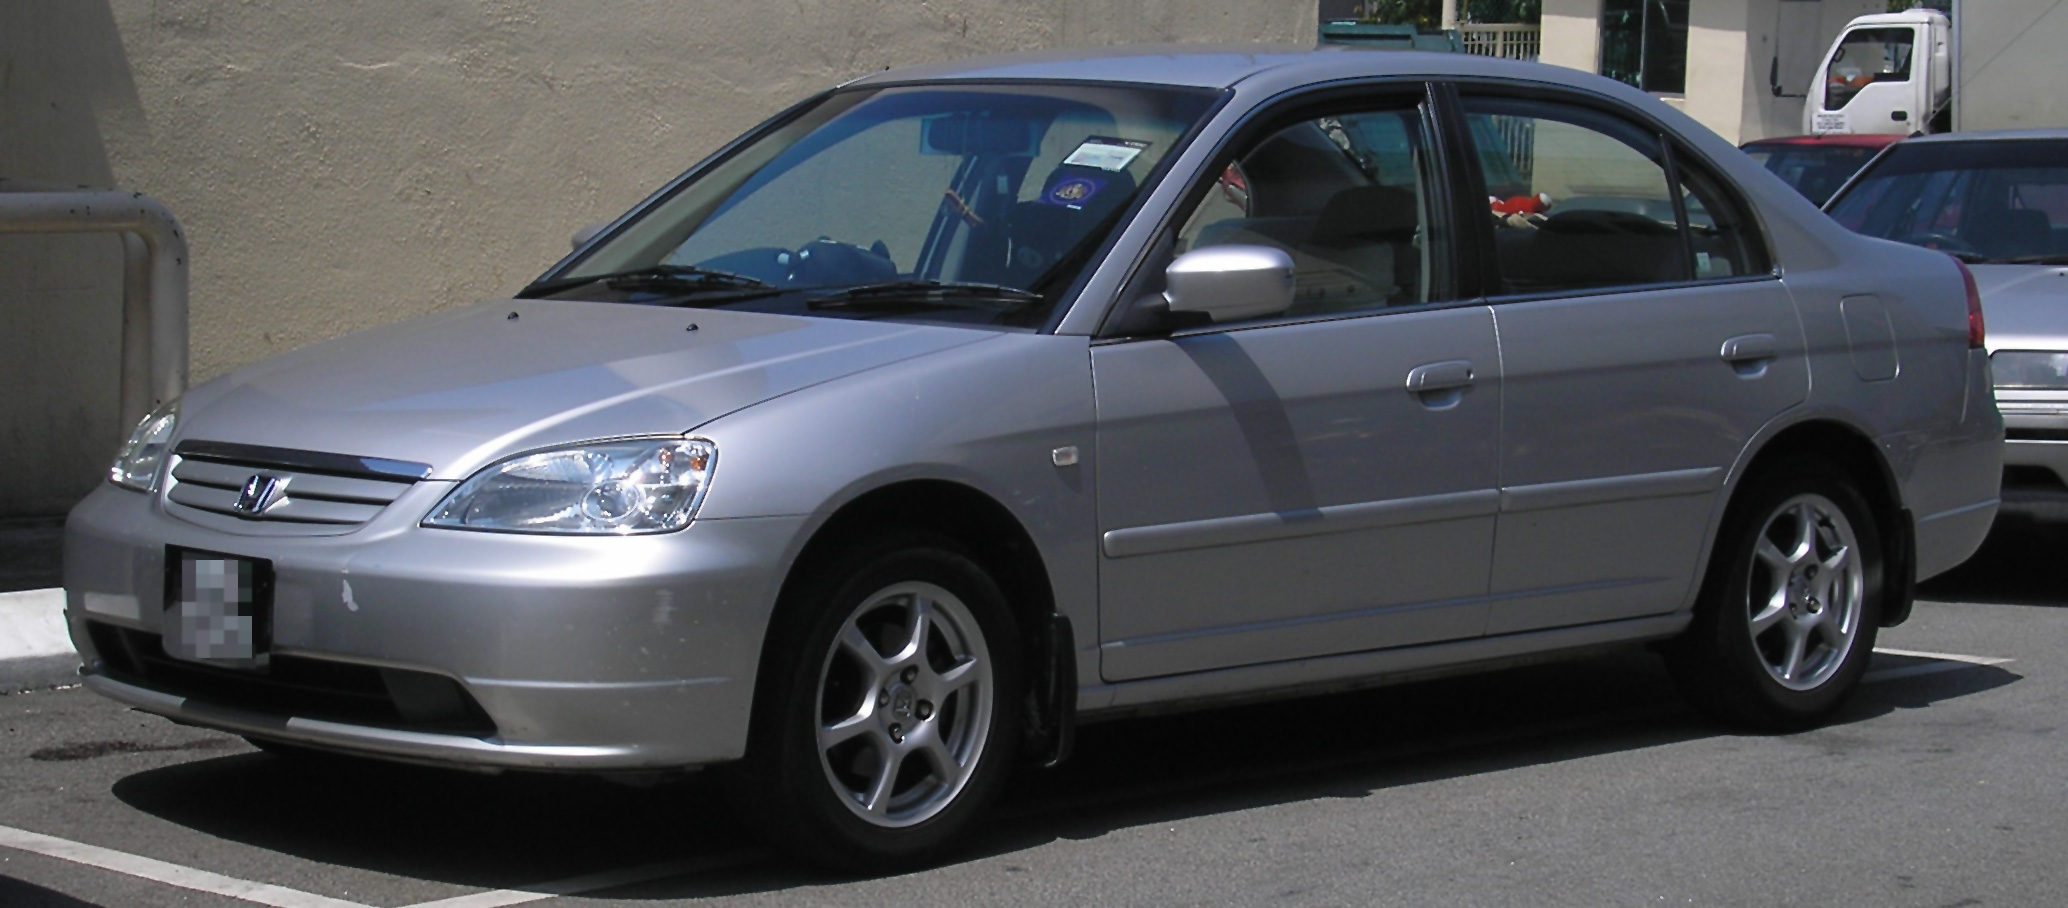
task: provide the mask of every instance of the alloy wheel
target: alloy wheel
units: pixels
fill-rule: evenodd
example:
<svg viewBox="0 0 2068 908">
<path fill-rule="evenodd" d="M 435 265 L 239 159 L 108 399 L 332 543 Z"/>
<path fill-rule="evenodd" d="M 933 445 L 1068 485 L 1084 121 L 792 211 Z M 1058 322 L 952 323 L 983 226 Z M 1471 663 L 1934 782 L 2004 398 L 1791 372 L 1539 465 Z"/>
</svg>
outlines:
<svg viewBox="0 0 2068 908">
<path fill-rule="evenodd" d="M 946 809 L 969 783 L 984 752 L 992 723 L 995 694 L 992 660 L 974 615 L 959 597 L 942 587 L 921 581 L 893 584 L 867 597 L 844 621 L 824 659 L 819 678 L 816 745 L 824 775 L 841 802 L 861 820 L 880 827 L 907 827 L 926 821 Z"/>
<path fill-rule="evenodd" d="M 1865 585 L 1857 534 L 1839 506 L 1822 495 L 1806 493 L 1787 499 L 1769 515 L 1756 540 L 1746 589 L 1748 626 L 1760 663 L 1774 681 L 1791 690 L 1806 691 L 1821 687 L 1839 671 L 1859 634 Z"/>
</svg>

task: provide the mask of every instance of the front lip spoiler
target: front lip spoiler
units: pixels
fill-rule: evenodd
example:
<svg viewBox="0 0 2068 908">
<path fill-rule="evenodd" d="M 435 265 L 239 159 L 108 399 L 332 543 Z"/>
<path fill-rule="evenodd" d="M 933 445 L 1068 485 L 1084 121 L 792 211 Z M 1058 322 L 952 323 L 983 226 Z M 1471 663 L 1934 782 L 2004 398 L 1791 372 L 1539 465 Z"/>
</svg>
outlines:
<svg viewBox="0 0 2068 908">
<path fill-rule="evenodd" d="M 387 729 L 290 716 L 275 715 L 202 702 L 125 683 L 89 668 L 82 672 L 84 687 L 122 704 L 181 723 L 330 750 L 400 761 L 493 772 L 506 769 L 583 771 L 646 770 L 684 768 L 656 765 L 651 755 L 633 747 L 560 746 L 501 743 L 497 740 Z"/>
</svg>

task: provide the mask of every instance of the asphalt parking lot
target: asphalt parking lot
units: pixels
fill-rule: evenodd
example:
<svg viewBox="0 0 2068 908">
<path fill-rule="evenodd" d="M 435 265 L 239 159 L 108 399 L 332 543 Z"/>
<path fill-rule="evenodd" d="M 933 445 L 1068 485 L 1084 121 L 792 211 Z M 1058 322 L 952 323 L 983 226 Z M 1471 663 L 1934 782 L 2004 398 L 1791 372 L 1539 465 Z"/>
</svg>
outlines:
<svg viewBox="0 0 2068 908">
<path fill-rule="evenodd" d="M 1636 652 L 1324 698 L 1088 727 L 1074 759 L 1057 771 L 1023 773 L 993 823 L 957 861 L 922 873 L 857 881 L 797 867 L 743 837 L 706 774 L 642 789 L 581 778 L 483 775 L 326 759 L 284 759 L 255 751 L 239 739 L 125 711 L 78 688 L 0 696 L 0 906 L 443 906 L 654 904 L 1557 905 L 2067 905 L 2068 725 L 2068 585 L 2059 580 L 2063 527 L 2003 527 L 1975 562 L 1929 584 L 1912 622 L 1884 634 L 1869 682 L 1833 726 L 1792 736 L 1741 735 L 1717 728 L 1682 706 L 1653 657 Z"/>
</svg>

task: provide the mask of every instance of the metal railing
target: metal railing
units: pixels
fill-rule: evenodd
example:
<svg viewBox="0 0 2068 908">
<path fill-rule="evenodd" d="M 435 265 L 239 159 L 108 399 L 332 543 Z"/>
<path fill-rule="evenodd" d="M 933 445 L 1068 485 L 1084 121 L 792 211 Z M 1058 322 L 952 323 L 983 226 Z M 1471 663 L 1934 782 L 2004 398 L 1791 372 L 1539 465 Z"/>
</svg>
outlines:
<svg viewBox="0 0 2068 908">
<path fill-rule="evenodd" d="M 1536 60 L 1539 56 L 1541 41 L 1541 30 L 1539 26 L 1526 24 L 1488 24 L 1466 23 L 1458 26 L 1465 52 L 1472 54 L 1519 60 Z"/>
<path fill-rule="evenodd" d="M 55 186 L 0 178 L 0 234 L 115 233 L 122 235 L 125 271 L 123 297 L 119 405 L 124 435 L 154 407 L 183 393 L 188 378 L 188 249 L 179 223 L 163 205 L 142 193 Z"/>
</svg>

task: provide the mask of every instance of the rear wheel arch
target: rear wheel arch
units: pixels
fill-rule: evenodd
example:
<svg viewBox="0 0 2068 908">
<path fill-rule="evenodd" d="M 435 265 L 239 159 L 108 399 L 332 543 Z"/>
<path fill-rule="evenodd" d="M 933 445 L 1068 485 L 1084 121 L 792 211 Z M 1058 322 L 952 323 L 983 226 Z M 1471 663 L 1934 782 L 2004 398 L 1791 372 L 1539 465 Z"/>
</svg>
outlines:
<svg viewBox="0 0 2068 908">
<path fill-rule="evenodd" d="M 1859 429 L 1832 419 L 1816 419 L 1791 424 L 1769 437 L 1738 471 L 1732 482 L 1731 497 L 1714 522 L 1716 533 L 1744 502 L 1743 490 L 1755 487 L 1757 478 L 1793 460 L 1811 458 L 1828 462 L 1848 476 L 1869 505 L 1877 531 L 1885 548 L 1884 607 L 1880 615 L 1880 626 L 1892 627 L 1908 619 L 1915 574 L 1913 519 L 1904 506 L 1894 470 L 1877 445 Z"/>
</svg>

